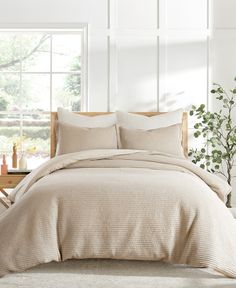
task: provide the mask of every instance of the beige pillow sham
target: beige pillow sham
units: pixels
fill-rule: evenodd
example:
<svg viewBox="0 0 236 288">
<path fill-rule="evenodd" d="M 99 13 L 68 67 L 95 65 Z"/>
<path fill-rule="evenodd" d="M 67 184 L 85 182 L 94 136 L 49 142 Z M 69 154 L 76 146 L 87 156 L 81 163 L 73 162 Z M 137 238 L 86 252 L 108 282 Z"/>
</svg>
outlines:
<svg viewBox="0 0 236 288">
<path fill-rule="evenodd" d="M 181 143 L 182 136 L 181 132 L 182 126 L 181 124 L 177 124 L 168 127 L 150 130 L 132 129 L 127 129 L 119 126 L 120 146 L 123 149 L 127 149 L 148 150 L 153 150 L 169 154 L 180 157 L 184 157 L 183 150 Z"/>
<path fill-rule="evenodd" d="M 89 128 L 83 128 L 60 122 L 58 125 L 58 138 L 57 155 L 65 154 L 70 153 L 76 152 L 84 150 L 99 149 L 117 149 L 117 134 L 115 125 L 109 127 Z"/>
</svg>

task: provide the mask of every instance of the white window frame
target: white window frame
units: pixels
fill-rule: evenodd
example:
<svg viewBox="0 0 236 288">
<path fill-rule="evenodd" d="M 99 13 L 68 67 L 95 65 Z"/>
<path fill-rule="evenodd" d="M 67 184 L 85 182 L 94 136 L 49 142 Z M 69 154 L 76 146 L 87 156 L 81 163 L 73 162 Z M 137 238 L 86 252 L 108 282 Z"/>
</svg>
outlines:
<svg viewBox="0 0 236 288">
<path fill-rule="evenodd" d="M 46 32 L 49 34 L 67 34 L 65 33 L 71 34 L 80 32 L 81 36 L 81 111 L 88 111 L 88 24 L 84 23 L 17 23 L 12 24 L 0 23 L 0 32 L 33 32 Z M 46 111 L 42 113 L 50 113 L 52 110 L 52 74 L 60 74 L 60 72 L 52 72 L 52 53 L 50 53 L 50 73 L 42 72 L 43 73 L 35 72 L 28 72 L 28 74 L 50 74 L 50 111 Z M 20 74 L 27 74 L 27 72 L 20 70 Z M 10 73 L 12 72 L 6 71 L 7 72 L 1 71 L 0 73 Z"/>
</svg>

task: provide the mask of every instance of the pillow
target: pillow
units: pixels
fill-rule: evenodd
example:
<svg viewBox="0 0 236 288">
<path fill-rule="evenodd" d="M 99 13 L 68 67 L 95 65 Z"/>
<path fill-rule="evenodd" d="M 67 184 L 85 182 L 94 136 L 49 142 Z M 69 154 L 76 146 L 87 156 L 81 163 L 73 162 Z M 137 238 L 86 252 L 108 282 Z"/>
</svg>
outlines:
<svg viewBox="0 0 236 288">
<path fill-rule="evenodd" d="M 64 123 L 59 123 L 59 135 L 58 140 L 57 155 L 76 152 L 83 150 L 100 149 L 117 149 L 117 139 L 116 126 L 105 127 L 99 128 L 87 128 L 79 127 L 71 125 Z"/>
<path fill-rule="evenodd" d="M 183 110 L 181 109 L 175 111 L 162 114 L 150 117 L 131 113 L 118 111 L 116 112 L 118 123 L 118 125 L 128 129 L 140 129 L 147 130 L 160 128 L 182 123 Z"/>
<path fill-rule="evenodd" d="M 61 122 L 76 126 L 89 128 L 104 127 L 108 127 L 116 124 L 117 122 L 116 114 L 114 113 L 105 115 L 93 116 L 86 116 L 78 114 L 73 113 L 66 109 L 62 108 L 58 108 L 58 122 Z"/>
<path fill-rule="evenodd" d="M 169 154 L 180 157 L 184 157 L 183 150 L 181 145 L 181 141 L 182 137 L 181 132 L 182 124 L 177 124 L 168 127 L 151 130 L 132 129 L 128 129 L 121 127 L 119 128 L 120 140 L 121 148 L 126 149 L 149 150 L 153 150 Z"/>
</svg>

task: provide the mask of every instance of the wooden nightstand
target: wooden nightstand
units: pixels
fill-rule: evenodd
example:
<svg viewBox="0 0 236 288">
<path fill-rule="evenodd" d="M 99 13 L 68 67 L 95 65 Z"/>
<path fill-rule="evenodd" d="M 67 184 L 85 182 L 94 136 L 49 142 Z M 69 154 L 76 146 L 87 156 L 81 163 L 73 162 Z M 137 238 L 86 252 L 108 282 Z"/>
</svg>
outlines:
<svg viewBox="0 0 236 288">
<path fill-rule="evenodd" d="M 16 174 L 18 175 L 11 174 L 7 174 L 9 175 L 0 175 L 0 194 L 1 192 L 4 196 L 5 197 L 0 197 L 0 203 L 1 203 L 7 208 L 9 208 L 11 206 L 10 202 L 7 198 L 9 194 L 3 189 L 11 188 L 15 188 L 16 186 L 27 174 Z"/>
</svg>

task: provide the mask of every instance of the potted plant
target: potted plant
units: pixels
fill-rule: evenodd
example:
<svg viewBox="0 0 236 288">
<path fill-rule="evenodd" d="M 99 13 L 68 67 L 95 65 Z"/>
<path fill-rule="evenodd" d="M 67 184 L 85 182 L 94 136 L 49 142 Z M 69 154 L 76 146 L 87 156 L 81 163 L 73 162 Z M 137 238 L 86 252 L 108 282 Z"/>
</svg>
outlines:
<svg viewBox="0 0 236 288">
<path fill-rule="evenodd" d="M 213 112 L 207 111 L 205 105 L 201 104 L 199 107 L 193 106 L 190 112 L 190 116 L 194 116 L 198 119 L 194 126 L 195 131 L 193 136 L 196 138 L 202 136 L 204 140 L 203 146 L 199 149 L 190 149 L 189 154 L 192 158 L 192 162 L 200 165 L 200 167 L 209 171 L 209 172 L 223 175 L 226 179 L 229 185 L 231 185 L 233 176 L 232 173 L 236 152 L 236 124 L 233 122 L 232 117 L 233 113 L 236 113 L 236 87 L 228 92 L 219 84 L 214 83 L 214 89 L 210 91 L 218 101 L 220 108 L 218 112 Z M 231 208 L 231 192 L 227 198 L 226 206 Z M 236 81 L 236 76 L 234 80 Z"/>
</svg>

